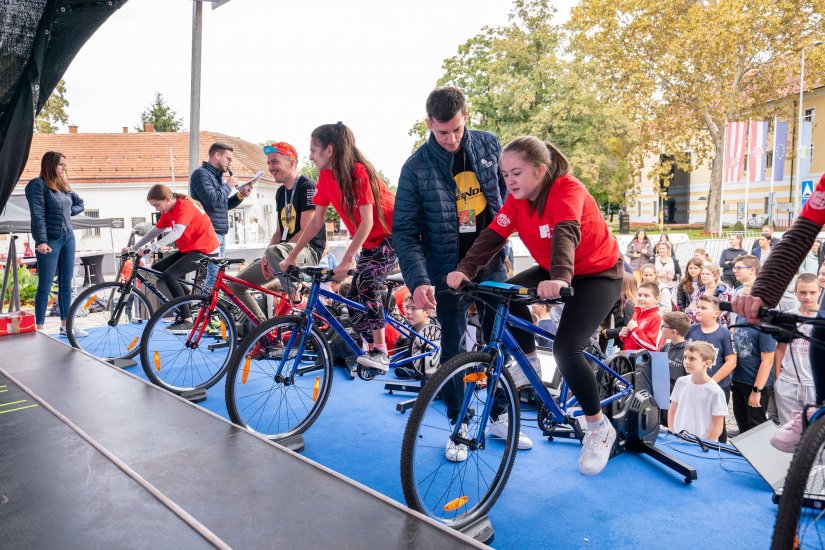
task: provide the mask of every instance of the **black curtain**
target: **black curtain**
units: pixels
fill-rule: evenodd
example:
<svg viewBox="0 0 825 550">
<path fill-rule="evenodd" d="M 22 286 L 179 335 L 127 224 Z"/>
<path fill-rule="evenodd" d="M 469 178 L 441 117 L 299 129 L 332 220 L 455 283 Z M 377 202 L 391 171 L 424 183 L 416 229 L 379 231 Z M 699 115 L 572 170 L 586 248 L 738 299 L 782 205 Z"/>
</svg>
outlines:
<svg viewBox="0 0 825 550">
<path fill-rule="evenodd" d="M 93 1 L 69 0 L 16 0 L 11 2 L 0 2 L 0 24 L 2 29 L 0 39 L 0 211 L 4 207 L 22 172 L 28 159 L 35 119 L 78 51 L 107 18 L 128 0 Z"/>
</svg>

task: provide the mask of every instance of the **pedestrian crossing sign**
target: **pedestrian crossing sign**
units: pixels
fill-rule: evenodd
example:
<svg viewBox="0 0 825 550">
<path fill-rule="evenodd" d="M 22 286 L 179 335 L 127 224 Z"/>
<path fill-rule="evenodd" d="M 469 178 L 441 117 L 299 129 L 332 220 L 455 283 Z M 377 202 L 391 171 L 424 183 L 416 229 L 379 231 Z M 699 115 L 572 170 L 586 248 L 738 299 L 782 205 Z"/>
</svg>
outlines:
<svg viewBox="0 0 825 550">
<path fill-rule="evenodd" d="M 803 207 L 804 207 L 809 198 L 812 196 L 813 190 L 813 180 L 807 180 L 801 182 L 801 203 Z"/>
</svg>

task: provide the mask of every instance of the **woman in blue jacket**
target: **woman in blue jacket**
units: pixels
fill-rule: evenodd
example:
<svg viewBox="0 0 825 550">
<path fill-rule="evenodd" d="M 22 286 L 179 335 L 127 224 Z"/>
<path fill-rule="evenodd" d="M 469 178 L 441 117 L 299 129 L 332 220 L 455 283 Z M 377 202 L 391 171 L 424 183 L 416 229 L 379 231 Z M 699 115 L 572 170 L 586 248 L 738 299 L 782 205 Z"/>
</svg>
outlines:
<svg viewBox="0 0 825 550">
<path fill-rule="evenodd" d="M 81 213 L 84 209 L 84 202 L 68 185 L 66 158 L 61 152 L 49 151 L 42 156 L 40 176 L 30 181 L 25 190 L 31 217 L 31 229 L 36 244 L 35 248 L 37 261 L 38 283 L 35 299 L 35 320 L 37 330 L 43 329 L 50 291 L 56 273 L 58 277 L 58 299 L 61 321 L 60 335 L 66 335 L 66 317 L 72 300 L 71 293 L 75 259 L 75 239 L 70 217 Z M 86 334 L 76 329 L 75 336 L 85 336 Z"/>
</svg>

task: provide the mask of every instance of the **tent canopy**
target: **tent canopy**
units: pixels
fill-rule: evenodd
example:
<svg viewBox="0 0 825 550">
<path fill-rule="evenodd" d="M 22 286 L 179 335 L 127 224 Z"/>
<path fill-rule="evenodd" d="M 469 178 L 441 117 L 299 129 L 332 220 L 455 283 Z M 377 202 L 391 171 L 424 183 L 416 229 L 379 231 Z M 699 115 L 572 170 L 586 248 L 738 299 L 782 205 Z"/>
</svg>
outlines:
<svg viewBox="0 0 825 550">
<path fill-rule="evenodd" d="M 16 195 L 10 197 L 5 207 L 0 214 L 0 234 L 11 233 L 31 233 L 31 218 L 28 203 L 24 195 Z M 72 225 L 76 229 L 112 227 L 111 218 L 92 218 L 81 214 L 72 218 Z"/>
</svg>

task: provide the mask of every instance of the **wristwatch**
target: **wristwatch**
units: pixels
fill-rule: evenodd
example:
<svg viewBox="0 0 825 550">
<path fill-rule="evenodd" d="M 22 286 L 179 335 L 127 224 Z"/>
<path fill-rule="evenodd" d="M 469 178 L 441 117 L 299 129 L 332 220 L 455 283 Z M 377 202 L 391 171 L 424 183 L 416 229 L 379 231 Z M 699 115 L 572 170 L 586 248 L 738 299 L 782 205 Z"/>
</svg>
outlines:
<svg viewBox="0 0 825 550">
<path fill-rule="evenodd" d="M 756 393 L 760 393 L 762 392 L 762 388 L 758 388 L 757 386 L 753 386 L 752 389 L 753 392 Z"/>
</svg>

